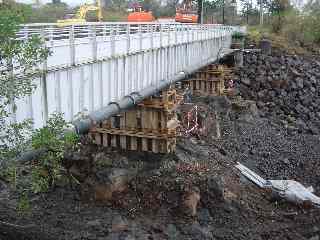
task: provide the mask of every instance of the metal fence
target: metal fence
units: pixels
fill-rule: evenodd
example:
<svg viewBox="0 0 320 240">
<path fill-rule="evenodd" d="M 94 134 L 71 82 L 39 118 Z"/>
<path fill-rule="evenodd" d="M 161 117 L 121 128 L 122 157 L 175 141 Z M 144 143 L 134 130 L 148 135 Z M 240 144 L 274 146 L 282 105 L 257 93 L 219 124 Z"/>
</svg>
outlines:
<svg viewBox="0 0 320 240">
<path fill-rule="evenodd" d="M 133 92 L 137 92 L 151 85 L 156 85 L 164 81 L 168 81 L 181 72 L 188 72 L 189 68 L 218 58 L 222 51 L 230 47 L 232 32 L 240 30 L 233 27 L 218 25 L 179 24 L 173 23 L 165 24 L 143 23 L 89 23 L 81 25 L 68 26 L 61 28 L 54 24 L 38 24 L 24 25 L 17 35 L 18 40 L 24 40 L 33 35 L 39 35 L 46 41 L 46 45 L 51 49 L 52 54 L 44 65 L 46 73 L 43 77 L 34 80 L 38 86 L 33 95 L 24 99 L 18 100 L 16 113 L 12 117 L 12 121 L 19 121 L 26 118 L 33 118 L 35 127 L 42 127 L 49 115 L 56 111 L 64 113 L 66 120 L 71 121 L 77 115 L 84 112 L 89 112 L 103 107 L 111 102 L 116 101 Z"/>
</svg>

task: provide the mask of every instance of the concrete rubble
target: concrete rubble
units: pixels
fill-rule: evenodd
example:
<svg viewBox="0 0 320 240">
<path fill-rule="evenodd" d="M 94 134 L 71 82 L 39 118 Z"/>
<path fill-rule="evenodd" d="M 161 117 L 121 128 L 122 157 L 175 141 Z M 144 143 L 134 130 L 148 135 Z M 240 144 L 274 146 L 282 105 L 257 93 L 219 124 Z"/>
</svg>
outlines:
<svg viewBox="0 0 320 240">
<path fill-rule="evenodd" d="M 251 170 L 239 163 L 235 167 L 245 176 L 261 188 L 271 188 L 273 192 L 290 202 L 297 204 L 307 204 L 309 203 L 317 207 L 320 207 L 320 198 L 313 194 L 313 187 L 306 188 L 300 183 L 296 181 L 292 180 L 266 180 L 262 178 Z"/>
</svg>

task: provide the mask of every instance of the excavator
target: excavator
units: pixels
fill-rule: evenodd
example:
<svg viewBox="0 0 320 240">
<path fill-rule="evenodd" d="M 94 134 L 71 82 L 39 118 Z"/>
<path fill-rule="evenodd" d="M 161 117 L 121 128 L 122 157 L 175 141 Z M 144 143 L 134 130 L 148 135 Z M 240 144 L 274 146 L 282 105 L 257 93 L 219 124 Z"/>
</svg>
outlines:
<svg viewBox="0 0 320 240">
<path fill-rule="evenodd" d="M 144 11 L 142 5 L 139 3 L 133 3 L 132 8 L 131 6 L 132 12 L 128 14 L 127 21 L 130 22 L 151 22 L 155 21 L 155 19 L 151 11 Z"/>
<path fill-rule="evenodd" d="M 175 22 L 186 23 L 197 23 L 198 19 L 197 9 L 195 5 L 192 0 L 183 0 L 181 4 L 178 4 L 177 8 L 176 9 Z M 155 19 L 151 11 L 144 11 L 142 5 L 138 3 L 134 3 L 132 7 L 131 6 L 132 11 L 128 16 L 127 21 L 130 22 L 151 22 L 155 21 Z"/>
<path fill-rule="evenodd" d="M 183 0 L 182 3 L 177 5 L 175 19 L 176 22 L 185 23 L 196 23 L 198 22 L 198 18 L 197 9 L 195 5 L 192 0 Z"/>
<path fill-rule="evenodd" d="M 57 20 L 57 22 L 58 26 L 62 27 L 70 25 L 87 23 L 86 22 L 86 16 L 89 11 L 96 11 L 97 13 L 97 15 L 98 21 L 102 21 L 102 15 L 101 0 L 96 0 L 96 4 L 92 4 L 86 3 L 83 5 L 81 5 L 79 9 L 75 15 L 74 14 L 70 14 L 66 16 L 66 19 Z"/>
</svg>

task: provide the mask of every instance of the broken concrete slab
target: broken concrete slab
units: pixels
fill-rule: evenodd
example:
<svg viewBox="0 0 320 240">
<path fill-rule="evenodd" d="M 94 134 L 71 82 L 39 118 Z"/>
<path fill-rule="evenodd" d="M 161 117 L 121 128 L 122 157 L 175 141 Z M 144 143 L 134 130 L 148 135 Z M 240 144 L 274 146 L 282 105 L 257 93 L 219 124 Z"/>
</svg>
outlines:
<svg viewBox="0 0 320 240">
<path fill-rule="evenodd" d="M 300 183 L 296 181 L 292 180 L 266 180 L 261 177 L 243 165 L 238 163 L 235 167 L 245 176 L 257 185 L 262 188 L 271 188 L 274 193 L 278 194 L 281 198 L 285 199 L 290 202 L 297 204 L 310 203 L 316 207 L 320 207 L 320 197 L 313 194 L 313 188 L 306 188 Z"/>
</svg>

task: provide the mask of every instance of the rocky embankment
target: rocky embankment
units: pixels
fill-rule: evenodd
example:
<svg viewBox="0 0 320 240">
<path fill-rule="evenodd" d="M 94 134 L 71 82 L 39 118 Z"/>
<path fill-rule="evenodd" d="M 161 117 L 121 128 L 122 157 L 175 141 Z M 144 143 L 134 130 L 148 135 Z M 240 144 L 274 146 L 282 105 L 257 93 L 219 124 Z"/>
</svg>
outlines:
<svg viewBox="0 0 320 240">
<path fill-rule="evenodd" d="M 271 56 L 253 52 L 246 53 L 244 57 L 244 66 L 238 71 L 236 79 L 236 86 L 239 90 L 241 95 L 246 99 L 255 100 L 262 116 L 281 122 L 283 126 L 291 132 L 299 132 L 316 134 L 320 134 L 320 60 L 313 57 L 308 57 L 292 55 L 285 55 L 275 50 Z"/>
</svg>

